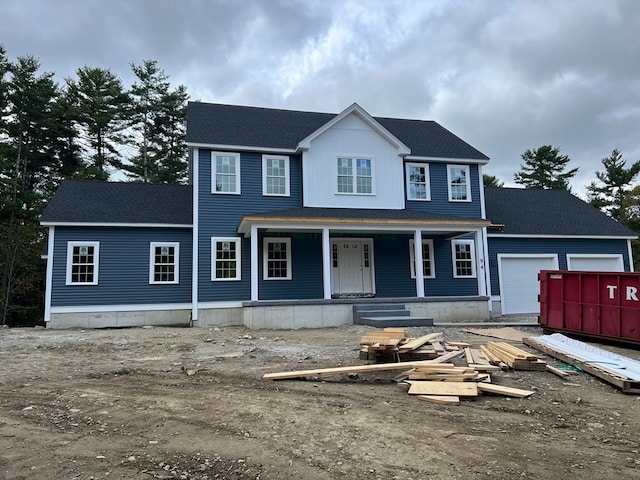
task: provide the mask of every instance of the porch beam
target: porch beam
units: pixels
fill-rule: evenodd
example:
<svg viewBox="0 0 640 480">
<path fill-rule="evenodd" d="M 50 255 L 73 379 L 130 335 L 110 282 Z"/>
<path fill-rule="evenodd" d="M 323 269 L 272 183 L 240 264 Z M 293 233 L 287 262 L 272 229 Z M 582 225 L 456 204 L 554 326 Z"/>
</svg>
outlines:
<svg viewBox="0 0 640 480">
<path fill-rule="evenodd" d="M 331 299 L 331 247 L 329 229 L 327 228 L 323 228 L 322 233 L 322 261 L 323 285 L 324 299 Z"/>
<path fill-rule="evenodd" d="M 424 285 L 423 257 L 422 242 L 422 233 L 420 229 L 415 230 L 414 237 L 414 248 L 416 288 L 416 296 L 420 298 L 425 296 Z"/>
</svg>

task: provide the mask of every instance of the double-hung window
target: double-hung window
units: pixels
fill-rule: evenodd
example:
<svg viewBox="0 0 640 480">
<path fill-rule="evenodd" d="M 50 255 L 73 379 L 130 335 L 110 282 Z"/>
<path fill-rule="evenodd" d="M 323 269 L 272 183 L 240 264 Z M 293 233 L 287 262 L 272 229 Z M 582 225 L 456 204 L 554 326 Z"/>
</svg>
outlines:
<svg viewBox="0 0 640 480">
<path fill-rule="evenodd" d="M 434 253 L 433 240 L 429 239 L 422 239 L 422 254 L 423 274 L 424 278 L 435 278 L 434 259 Z M 410 256 L 411 278 L 416 278 L 415 259 L 415 248 L 414 250 L 415 240 L 410 239 Z"/>
<path fill-rule="evenodd" d="M 469 166 L 461 165 L 447 165 L 448 191 L 449 201 L 456 202 L 471 202 L 470 174 Z"/>
<path fill-rule="evenodd" d="M 179 283 L 179 243 L 175 242 L 167 243 L 150 242 L 150 271 L 149 284 L 175 284 Z"/>
<path fill-rule="evenodd" d="M 212 152 L 212 193 L 221 194 L 240 194 L 240 155 L 237 153 Z"/>
<path fill-rule="evenodd" d="M 211 241 L 212 257 L 212 281 L 220 281 L 241 280 L 241 239 L 238 237 L 212 237 Z"/>
<path fill-rule="evenodd" d="M 272 238 L 264 237 L 263 262 L 263 276 L 264 280 L 291 280 L 291 238 L 275 237 Z"/>
<path fill-rule="evenodd" d="M 268 196 L 290 196 L 290 175 L 289 156 L 262 155 L 263 187 L 263 195 Z"/>
<path fill-rule="evenodd" d="M 454 278 L 476 278 L 475 250 L 473 240 L 452 240 L 453 273 Z"/>
<path fill-rule="evenodd" d="M 369 158 L 362 158 L 342 156 L 337 158 L 337 191 L 341 194 L 373 194 L 373 160 Z"/>
<path fill-rule="evenodd" d="M 98 285 L 99 248 L 99 242 L 81 242 L 69 241 L 67 245 L 66 285 Z"/>
<path fill-rule="evenodd" d="M 428 164 L 416 163 L 407 163 L 405 172 L 406 178 L 406 183 L 407 199 L 409 200 L 430 201 L 430 196 L 429 171 Z"/>
</svg>

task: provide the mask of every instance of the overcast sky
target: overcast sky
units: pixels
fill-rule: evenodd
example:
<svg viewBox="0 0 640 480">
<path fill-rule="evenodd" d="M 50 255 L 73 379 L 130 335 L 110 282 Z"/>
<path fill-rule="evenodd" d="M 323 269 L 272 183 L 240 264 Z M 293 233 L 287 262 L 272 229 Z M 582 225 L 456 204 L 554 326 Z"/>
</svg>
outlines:
<svg viewBox="0 0 640 480">
<path fill-rule="evenodd" d="M 581 169 L 571 184 L 579 195 L 614 148 L 620 149 L 628 163 L 640 159 L 640 1 L 632 0 L 353 0 L 0 0 L 0 40 L 10 59 L 29 54 L 41 59 L 43 71 L 54 71 L 59 82 L 83 65 L 105 67 L 119 75 L 127 87 L 133 82 L 129 64 L 155 59 L 175 84 L 185 84 L 192 100 L 338 113 L 356 101 L 373 116 L 435 120 L 492 158 L 485 171 L 513 186 L 513 174 L 521 167 L 523 151 L 548 144 L 558 147 Z"/>
</svg>

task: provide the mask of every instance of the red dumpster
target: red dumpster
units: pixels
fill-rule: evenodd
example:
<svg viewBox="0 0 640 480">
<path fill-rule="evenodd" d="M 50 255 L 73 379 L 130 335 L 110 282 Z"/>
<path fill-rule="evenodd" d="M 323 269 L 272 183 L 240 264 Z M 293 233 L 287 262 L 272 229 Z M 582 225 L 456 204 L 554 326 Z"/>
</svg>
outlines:
<svg viewBox="0 0 640 480">
<path fill-rule="evenodd" d="M 612 339 L 640 344 L 640 273 L 567 271 L 554 271 L 544 270 L 539 273 L 540 289 L 539 301 L 540 305 L 539 324 L 546 330 L 579 334 L 591 337 Z"/>
</svg>

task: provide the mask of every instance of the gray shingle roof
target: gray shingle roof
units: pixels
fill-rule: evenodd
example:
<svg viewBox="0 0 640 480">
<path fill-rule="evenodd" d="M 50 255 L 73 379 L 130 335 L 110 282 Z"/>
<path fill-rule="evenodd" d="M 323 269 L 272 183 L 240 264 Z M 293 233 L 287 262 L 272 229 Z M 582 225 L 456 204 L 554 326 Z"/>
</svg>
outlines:
<svg viewBox="0 0 640 480">
<path fill-rule="evenodd" d="M 187 110 L 187 142 L 198 144 L 205 144 L 289 149 L 294 150 L 300 141 L 334 118 L 337 114 L 298 111 L 195 102 L 189 102 Z M 434 121 L 428 121 L 386 118 L 374 118 L 387 130 L 411 149 L 411 156 L 488 160 L 488 157 Z"/>
<path fill-rule="evenodd" d="M 60 222 L 71 223 L 86 223 L 109 224 L 114 223 L 137 224 L 159 224 L 192 225 L 192 187 L 184 185 L 102 182 L 92 181 L 64 180 L 43 213 L 40 220 L 43 224 Z"/>
<path fill-rule="evenodd" d="M 493 224 L 501 224 L 505 225 L 503 233 L 514 235 L 591 236 L 617 237 L 634 237 L 638 235 L 566 190 L 527 189 L 515 188 L 485 188 L 485 201 L 487 218 L 491 220 Z"/>
</svg>

